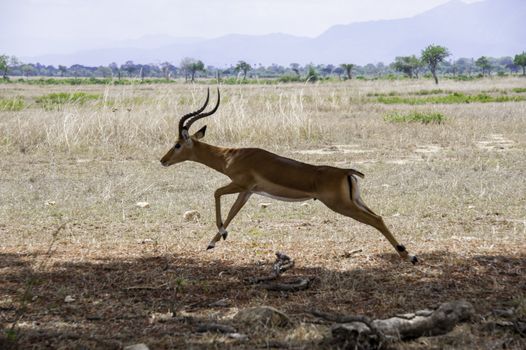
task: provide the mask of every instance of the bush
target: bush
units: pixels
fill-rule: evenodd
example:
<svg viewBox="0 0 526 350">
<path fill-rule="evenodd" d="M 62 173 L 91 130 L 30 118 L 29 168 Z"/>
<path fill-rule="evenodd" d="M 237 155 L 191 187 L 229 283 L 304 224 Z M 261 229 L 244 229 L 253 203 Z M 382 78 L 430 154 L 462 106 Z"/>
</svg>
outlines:
<svg viewBox="0 0 526 350">
<path fill-rule="evenodd" d="M 410 112 L 405 114 L 397 112 L 393 112 L 388 114 L 384 116 L 384 120 L 388 122 L 400 123 L 415 122 L 419 122 L 425 124 L 433 123 L 434 124 L 440 124 L 445 121 L 445 117 L 443 114 L 436 112 Z"/>
<path fill-rule="evenodd" d="M 282 83 L 301 82 L 303 81 L 301 77 L 296 74 L 292 75 L 288 74 L 289 75 L 284 75 L 278 78 L 278 82 Z"/>
</svg>

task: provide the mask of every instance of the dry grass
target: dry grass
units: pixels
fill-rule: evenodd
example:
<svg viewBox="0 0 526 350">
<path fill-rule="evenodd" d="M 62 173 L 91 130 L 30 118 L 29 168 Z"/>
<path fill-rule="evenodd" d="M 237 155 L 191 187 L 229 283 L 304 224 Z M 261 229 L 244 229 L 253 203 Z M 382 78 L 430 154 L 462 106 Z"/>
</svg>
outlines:
<svg viewBox="0 0 526 350">
<path fill-rule="evenodd" d="M 222 87 L 223 102 L 218 115 L 208 119 L 207 142 L 232 146 L 258 146 L 307 162 L 357 168 L 367 175 L 361 182 L 364 200 L 383 216 L 397 238 L 424 261 L 417 268 L 400 261 L 385 239 L 373 229 L 331 212 L 316 201 L 305 206 L 275 201 L 265 210 L 257 204 L 268 199 L 253 197 L 231 225 L 229 238 L 212 251 L 203 250 L 215 232 L 212 192 L 228 180 L 199 164 L 181 164 L 165 170 L 157 162 L 173 141 L 177 117 L 201 104 L 205 87 L 184 85 L 99 87 L 87 86 L 71 88 L 12 85 L 0 86 L 0 99 L 24 98 L 26 109 L 0 112 L 0 286 L 1 325 L 6 331 L 21 314 L 15 328 L 20 346 L 114 348 L 143 341 L 155 348 L 240 346 L 250 348 L 276 340 L 295 346 L 317 347 L 311 343 L 329 331 L 326 325 L 317 324 L 304 312 L 313 306 L 327 310 L 381 317 L 431 306 L 460 297 L 474 303 L 479 316 L 468 328 L 459 328 L 455 336 L 411 342 L 412 348 L 523 347 L 524 338 L 505 330 L 488 331 L 482 326 L 492 309 L 513 308 L 524 317 L 526 259 L 526 102 L 408 106 L 379 104 L 366 94 L 396 92 L 411 94 L 435 88 L 428 81 L 354 82 L 344 84 Z M 275 306 L 291 315 L 297 326 L 292 330 L 254 333 L 238 324 L 238 328 L 251 336 L 247 344 L 211 334 L 196 335 L 193 320 L 227 320 L 238 308 L 263 304 Z M 290 274 L 315 276 L 318 280 L 310 290 L 286 295 L 260 290 L 243 282 L 244 278 L 265 272 L 278 249 L 295 258 L 298 265 Z M 523 79 L 491 79 L 475 82 L 443 82 L 440 89 L 476 94 L 481 91 L 518 89 L 526 84 Z M 49 93 L 75 91 L 101 95 L 102 99 L 64 105 L 48 111 L 34 101 Z M 442 124 L 390 123 L 383 120 L 386 113 L 442 113 L 446 118 Z M 183 213 L 194 208 L 202 213 L 199 222 L 183 222 Z M 165 323 L 156 321 L 155 315 L 172 311 L 177 315 Z M 210 302 L 229 298 L 229 308 L 209 307 Z M 53 241 L 53 232 L 66 221 L 66 226 Z M 137 201 L 149 201 L 150 208 L 135 207 Z M 72 303 L 63 302 L 68 294 L 76 300 Z M 228 198 L 222 208 L 227 208 L 234 198 Z M 349 252 L 359 249 L 363 252 L 349 256 Z"/>
</svg>

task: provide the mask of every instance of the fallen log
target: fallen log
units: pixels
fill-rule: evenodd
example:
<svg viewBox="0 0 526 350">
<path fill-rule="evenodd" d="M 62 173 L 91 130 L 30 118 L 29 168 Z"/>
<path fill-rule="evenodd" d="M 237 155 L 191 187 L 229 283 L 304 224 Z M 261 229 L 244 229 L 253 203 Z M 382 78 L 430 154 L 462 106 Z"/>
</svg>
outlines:
<svg viewBox="0 0 526 350">
<path fill-rule="evenodd" d="M 421 310 L 414 313 L 401 315 L 382 320 L 372 320 L 365 316 L 343 315 L 334 315 L 318 311 L 310 311 L 313 315 L 336 323 L 331 327 L 332 342 L 343 348 L 350 349 L 381 349 L 386 342 L 401 340 L 409 340 L 424 336 L 433 336 L 449 333 L 458 323 L 468 321 L 474 314 L 474 307 L 466 301 L 454 301 L 441 304 L 436 310 Z"/>
</svg>

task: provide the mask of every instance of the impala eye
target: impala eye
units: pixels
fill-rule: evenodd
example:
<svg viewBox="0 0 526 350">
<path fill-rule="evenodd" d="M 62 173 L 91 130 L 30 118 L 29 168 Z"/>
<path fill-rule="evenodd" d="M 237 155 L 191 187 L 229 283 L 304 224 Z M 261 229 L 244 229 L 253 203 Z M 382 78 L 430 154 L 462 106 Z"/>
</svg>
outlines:
<svg viewBox="0 0 526 350">
<path fill-rule="evenodd" d="M 182 146 L 178 143 L 176 143 L 174 147 L 177 149 L 181 147 Z"/>
</svg>

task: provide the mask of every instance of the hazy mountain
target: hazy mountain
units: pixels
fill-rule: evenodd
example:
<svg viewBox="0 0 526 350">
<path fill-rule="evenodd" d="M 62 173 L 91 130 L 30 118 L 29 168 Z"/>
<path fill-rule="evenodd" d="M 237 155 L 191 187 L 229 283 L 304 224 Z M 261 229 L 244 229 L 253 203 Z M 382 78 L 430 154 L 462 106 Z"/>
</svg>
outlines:
<svg viewBox="0 0 526 350">
<path fill-rule="evenodd" d="M 178 64 L 183 57 L 194 57 L 202 60 L 207 64 L 223 67 L 244 60 L 254 64 L 288 64 L 294 62 L 303 64 L 311 62 L 318 63 L 333 63 L 350 62 L 360 64 L 379 62 L 391 62 L 395 56 L 417 54 L 426 46 L 433 43 L 448 47 L 455 57 L 502 56 L 515 54 L 526 50 L 526 39 L 524 39 L 524 18 L 526 18 L 526 0 L 489 0 L 468 4 L 464 3 L 459 0 L 453 0 L 445 4 L 411 18 L 365 22 L 333 26 L 317 38 L 298 37 L 284 34 L 272 34 L 260 36 L 239 35 L 235 34 L 212 39 L 190 38 L 174 38 L 167 36 L 148 36 L 131 41 L 116 43 L 113 48 L 82 51 L 68 55 L 50 55 L 28 58 L 26 61 L 48 64 L 65 64 L 106 65 L 112 62 L 122 63 L 129 59 L 137 63 L 156 63 L 168 61 Z"/>
</svg>

